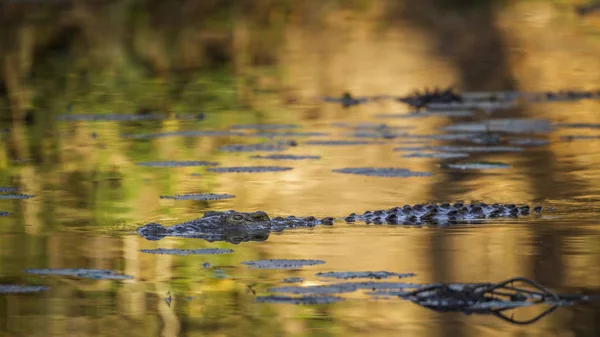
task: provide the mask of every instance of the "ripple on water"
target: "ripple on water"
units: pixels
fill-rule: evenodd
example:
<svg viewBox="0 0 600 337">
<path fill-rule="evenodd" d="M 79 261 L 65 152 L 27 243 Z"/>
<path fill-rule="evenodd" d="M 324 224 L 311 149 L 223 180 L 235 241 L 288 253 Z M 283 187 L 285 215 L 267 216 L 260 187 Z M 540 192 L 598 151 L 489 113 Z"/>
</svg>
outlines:
<svg viewBox="0 0 600 337">
<path fill-rule="evenodd" d="M 233 129 L 241 129 L 268 130 L 287 129 L 291 129 L 298 128 L 299 126 L 295 124 L 239 124 L 237 125 L 231 125 L 230 128 Z"/>
<path fill-rule="evenodd" d="M 411 118 L 438 117 L 470 117 L 474 115 L 473 111 L 469 110 L 448 110 L 432 111 L 425 110 L 421 111 L 415 111 L 407 113 L 399 113 L 381 114 L 377 114 L 373 117 L 378 118 Z"/>
<path fill-rule="evenodd" d="M 326 294 L 347 293 L 359 290 L 366 290 L 379 291 L 405 289 L 413 289 L 421 286 L 419 285 L 410 283 L 396 282 L 384 282 L 364 281 L 362 282 L 351 282 L 327 284 L 311 286 L 286 286 L 270 288 L 269 292 L 280 293 L 303 294 Z"/>
<path fill-rule="evenodd" d="M 1 187 L 0 188 L 0 193 L 13 193 L 19 190 L 15 187 L 7 187 L 3 186 Z"/>
<path fill-rule="evenodd" d="M 30 293 L 46 291 L 47 290 L 51 288 L 44 286 L 19 285 L 1 284 L 0 285 L 0 294 L 7 294 L 26 293 Z"/>
<path fill-rule="evenodd" d="M 483 153 L 512 152 L 521 152 L 525 150 L 525 149 L 521 147 L 503 146 L 416 146 L 418 147 L 410 146 L 406 146 L 404 147 L 398 147 L 393 149 L 393 151 L 427 151 L 448 152 L 471 153 Z"/>
<path fill-rule="evenodd" d="M 187 137 L 210 136 L 244 136 L 247 134 L 240 132 L 229 131 L 213 130 L 205 130 L 201 131 L 180 131 L 157 133 L 145 134 L 123 135 L 123 138 L 138 139 L 147 139 L 169 137 L 174 137 L 178 136 Z"/>
<path fill-rule="evenodd" d="M 327 136 L 331 134 L 324 132 L 293 132 L 289 131 L 287 132 L 259 132 L 255 134 L 248 136 L 270 137 L 312 137 Z"/>
<path fill-rule="evenodd" d="M 384 144 L 384 142 L 378 141 L 370 141 L 350 140 L 311 140 L 303 142 L 303 144 L 310 145 L 336 146 L 344 146 L 361 145 Z"/>
<path fill-rule="evenodd" d="M 267 156 L 257 155 L 251 156 L 248 158 L 257 159 L 261 159 L 280 160 L 306 160 L 308 159 L 317 160 L 321 158 L 320 156 L 300 155 L 294 155 L 278 154 L 274 154 L 272 155 L 265 155 Z"/>
<path fill-rule="evenodd" d="M 257 144 L 234 144 L 224 145 L 218 148 L 219 151 L 228 152 L 266 152 L 283 151 L 288 148 L 284 144 L 262 143 Z"/>
<path fill-rule="evenodd" d="M 304 279 L 300 277 L 289 277 L 291 278 L 286 278 L 282 280 L 282 282 L 287 283 L 300 283 L 304 281 Z"/>
<path fill-rule="evenodd" d="M 184 194 L 172 196 L 160 196 L 160 199 L 183 200 L 199 200 L 203 201 L 212 200 L 218 200 L 234 198 L 234 195 L 226 194 L 203 193 L 197 194 Z"/>
<path fill-rule="evenodd" d="M 586 129 L 600 129 L 600 124 L 596 123 L 557 123 L 559 124 L 554 124 L 555 127 L 562 128 L 567 128 Z"/>
<path fill-rule="evenodd" d="M 398 273 L 383 271 L 359 271 L 357 272 L 321 272 L 316 274 L 316 276 L 328 278 L 348 279 L 363 278 L 380 279 L 393 277 L 404 278 L 413 277 L 417 275 L 413 273 Z"/>
<path fill-rule="evenodd" d="M 426 158 L 447 159 L 456 159 L 465 158 L 469 157 L 469 154 L 465 153 L 453 152 L 415 152 L 413 153 L 406 154 L 401 156 L 407 158 Z"/>
<path fill-rule="evenodd" d="M 220 164 L 218 162 L 198 161 L 158 161 L 154 162 L 139 162 L 135 164 L 139 166 L 156 167 L 180 167 L 203 166 L 216 166 Z"/>
<path fill-rule="evenodd" d="M 362 167 L 358 168 L 351 168 L 335 169 L 331 172 L 346 174 L 350 174 L 367 176 L 386 177 L 423 177 L 432 176 L 432 172 L 415 172 L 408 169 L 402 168 L 377 168 Z"/>
<path fill-rule="evenodd" d="M 221 173 L 257 173 L 272 172 L 276 172 L 292 170 L 293 168 L 289 167 L 267 166 L 247 166 L 243 167 L 225 167 L 211 168 L 207 169 L 208 172 Z"/>
<path fill-rule="evenodd" d="M 190 255 L 211 255 L 232 253 L 235 251 L 231 249 L 210 248 L 196 249 L 169 249 L 159 248 L 157 249 L 141 249 L 140 251 L 144 253 L 164 255 L 181 255 L 185 256 Z"/>
<path fill-rule="evenodd" d="M 547 120 L 524 119 L 492 119 L 485 123 L 461 123 L 448 126 L 442 129 L 447 131 L 458 132 L 484 132 L 488 131 L 493 132 L 518 133 L 546 133 L 551 131 L 551 125 Z"/>
<path fill-rule="evenodd" d="M 162 114 L 65 114 L 56 116 L 56 120 L 61 121 L 131 121 L 154 120 L 161 120 L 166 119 L 166 115 Z"/>
<path fill-rule="evenodd" d="M 448 163 L 440 164 L 441 168 L 451 169 L 464 170 L 483 170 L 498 169 L 502 169 L 511 168 L 511 165 L 499 162 L 471 162 L 467 163 Z"/>
<path fill-rule="evenodd" d="M 0 194 L 0 199 L 27 199 L 35 197 L 33 196 L 35 195 L 21 194 Z"/>
<path fill-rule="evenodd" d="M 115 280 L 132 279 L 132 276 L 121 274 L 115 271 L 111 270 L 96 269 L 74 268 L 42 268 L 38 269 L 27 269 L 23 271 L 26 273 L 41 275 L 68 276 L 84 278 L 94 279 L 101 280 L 99 279 Z"/>
<path fill-rule="evenodd" d="M 322 260 L 304 259 L 268 259 L 266 260 L 245 261 L 240 263 L 252 268 L 265 269 L 296 269 L 300 268 L 304 266 L 310 266 L 323 264 L 326 262 Z"/>
<path fill-rule="evenodd" d="M 282 296 L 270 295 L 268 296 L 257 296 L 255 300 L 259 303 L 273 303 L 288 304 L 305 305 L 328 304 L 345 300 L 339 297 L 329 296 L 308 296 L 296 297 Z"/>
</svg>

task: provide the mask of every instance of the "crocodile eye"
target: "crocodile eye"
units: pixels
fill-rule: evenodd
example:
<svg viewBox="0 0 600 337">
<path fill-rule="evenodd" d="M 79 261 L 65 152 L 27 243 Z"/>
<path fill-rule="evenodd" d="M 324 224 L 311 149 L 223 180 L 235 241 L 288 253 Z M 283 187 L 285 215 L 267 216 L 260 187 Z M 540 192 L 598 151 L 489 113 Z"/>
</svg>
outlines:
<svg viewBox="0 0 600 337">
<path fill-rule="evenodd" d="M 234 214 L 236 215 L 233 215 L 232 219 L 236 221 L 240 221 L 243 220 L 243 216 L 239 214 Z"/>
<path fill-rule="evenodd" d="M 252 216 L 254 220 L 259 221 L 268 221 L 270 220 L 268 216 L 265 212 L 260 211 L 255 213 Z"/>
</svg>

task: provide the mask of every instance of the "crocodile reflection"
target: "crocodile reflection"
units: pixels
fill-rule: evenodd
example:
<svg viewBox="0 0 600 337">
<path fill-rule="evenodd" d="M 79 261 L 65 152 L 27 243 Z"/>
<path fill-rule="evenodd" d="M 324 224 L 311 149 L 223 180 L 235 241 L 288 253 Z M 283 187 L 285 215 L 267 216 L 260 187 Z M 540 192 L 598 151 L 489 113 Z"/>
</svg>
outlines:
<svg viewBox="0 0 600 337">
<path fill-rule="evenodd" d="M 238 212 L 231 210 L 225 212 L 209 211 L 201 218 L 185 222 L 169 227 L 165 227 L 157 223 L 150 223 L 138 228 L 137 233 L 148 240 L 159 240 L 167 236 L 174 236 L 190 238 L 200 238 L 210 242 L 217 241 L 225 241 L 236 244 L 243 242 L 254 241 L 260 242 L 267 240 L 270 232 L 279 232 L 289 228 L 308 227 L 313 227 L 320 224 L 327 225 L 333 224 L 333 218 L 324 218 L 319 220 L 314 217 L 298 218 L 291 216 L 285 218 L 279 217 L 271 219 L 266 212 L 261 211 L 251 212 Z"/>
</svg>

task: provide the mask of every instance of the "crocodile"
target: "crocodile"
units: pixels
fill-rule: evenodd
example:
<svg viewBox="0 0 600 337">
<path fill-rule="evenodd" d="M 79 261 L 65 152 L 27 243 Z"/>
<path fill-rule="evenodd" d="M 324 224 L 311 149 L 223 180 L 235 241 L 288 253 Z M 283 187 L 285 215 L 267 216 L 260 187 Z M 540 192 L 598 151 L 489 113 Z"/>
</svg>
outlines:
<svg viewBox="0 0 600 337">
<path fill-rule="evenodd" d="M 470 204 L 459 202 L 453 204 L 447 203 L 437 204 L 424 204 L 406 205 L 402 207 L 394 207 L 388 210 L 367 211 L 360 215 L 353 213 L 343 219 L 348 223 L 353 223 L 357 221 L 363 221 L 368 224 L 408 224 L 406 225 L 427 223 L 436 224 L 449 224 L 475 222 L 484 219 L 503 217 L 504 218 L 514 218 L 530 214 L 530 206 L 526 205 L 518 206 L 514 204 L 499 204 L 495 203 L 491 205 L 484 203 L 470 203 Z M 542 206 L 536 206 L 533 210 L 538 213 L 542 211 Z"/>
<path fill-rule="evenodd" d="M 211 242 L 216 241 L 226 241 L 232 243 L 237 243 L 249 241 L 265 241 L 268 237 L 270 232 L 279 232 L 285 229 L 303 227 L 313 227 L 319 225 L 332 225 L 335 218 L 327 217 L 319 220 L 313 216 L 298 218 L 294 216 L 270 218 L 265 211 L 247 212 L 237 212 L 233 210 L 223 212 L 219 211 L 210 211 L 205 213 L 202 218 L 192 220 L 169 227 L 165 227 L 157 223 L 149 223 L 137 229 L 137 233 L 148 240 L 159 240 L 168 236 L 176 236 L 190 238 L 200 238 Z"/>
<path fill-rule="evenodd" d="M 270 218 L 265 211 L 247 212 L 239 212 L 230 210 L 225 212 L 217 211 L 207 211 L 203 217 L 168 227 L 153 222 L 138 228 L 137 233 L 148 240 L 159 240 L 168 236 L 173 236 L 191 238 L 200 238 L 210 242 L 217 241 L 225 241 L 236 244 L 249 241 L 266 241 L 271 232 L 280 232 L 286 229 L 306 227 L 314 227 L 318 225 L 333 225 L 336 218 L 326 217 L 319 220 L 312 216 L 300 218 L 294 216 Z M 503 217 L 504 218 L 514 218 L 530 214 L 530 206 L 526 205 L 504 204 L 467 203 L 457 202 L 456 203 L 424 204 L 406 205 L 402 207 L 394 207 L 388 210 L 367 211 L 360 215 L 353 213 L 342 219 L 349 223 L 360 221 L 370 224 L 418 225 L 427 223 L 441 225 L 478 222 L 484 219 Z M 538 206 L 532 210 L 538 213 L 542 211 L 542 207 Z"/>
</svg>

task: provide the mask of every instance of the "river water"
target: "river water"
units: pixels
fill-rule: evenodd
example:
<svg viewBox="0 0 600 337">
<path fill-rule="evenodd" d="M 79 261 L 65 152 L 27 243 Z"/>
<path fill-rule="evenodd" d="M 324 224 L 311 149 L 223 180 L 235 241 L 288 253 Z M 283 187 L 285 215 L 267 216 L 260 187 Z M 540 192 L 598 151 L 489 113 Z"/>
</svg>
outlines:
<svg viewBox="0 0 600 337">
<path fill-rule="evenodd" d="M 495 64 L 472 62 L 460 55 L 440 56 L 447 46 L 432 41 L 439 30 L 416 35 L 404 26 L 392 27 L 373 39 L 369 23 L 330 28 L 317 37 L 289 28 L 287 47 L 281 54 L 281 71 L 287 75 L 281 94 L 255 92 L 252 96 L 253 107 L 205 114 L 203 119 L 174 119 L 155 121 L 74 121 L 43 118 L 32 125 L 6 124 L 0 140 L 0 185 L 20 189 L 16 192 L 34 196 L 26 199 L 0 199 L 0 211 L 10 212 L 0 219 L 0 284 L 48 286 L 44 292 L 0 295 L 0 336 L 207 336 L 355 336 L 368 334 L 382 336 L 597 336 L 600 302 L 586 302 L 562 307 L 531 325 L 514 325 L 490 315 L 435 312 L 396 297 L 374 298 L 363 291 L 338 294 L 344 301 L 317 305 L 258 303 L 257 298 L 271 294 L 270 288 L 286 285 L 284 278 L 302 278 L 301 287 L 333 282 L 315 274 L 333 271 L 384 271 L 416 274 L 401 282 L 440 283 L 500 282 L 513 277 L 526 277 L 560 294 L 600 294 L 600 223 L 600 134 L 598 130 L 600 100 L 530 103 L 492 113 L 492 131 L 506 124 L 505 118 L 518 119 L 501 134 L 506 146 L 519 146 L 521 151 L 472 153 L 467 159 L 410 158 L 402 155 L 424 151 L 401 148 L 444 145 L 475 145 L 464 142 L 413 136 L 449 134 L 447 127 L 484 121 L 487 117 L 479 112 L 470 117 L 402 117 L 411 109 L 389 100 L 346 108 L 319 100 L 321 95 L 340 96 L 345 89 L 357 95 L 405 94 L 414 89 L 459 81 L 475 91 L 511 84 L 507 89 L 528 91 L 573 88 L 593 89 L 598 77 L 600 44 L 589 21 L 577 21 L 549 5 L 535 4 L 511 9 L 495 18 L 507 43 Z M 349 214 L 410 204 L 447 201 L 527 204 L 545 209 L 517 219 L 495 219 L 483 224 L 421 227 L 348 224 L 338 218 L 334 225 L 272 233 L 265 241 L 234 244 L 181 237 L 148 242 L 134 231 L 150 221 L 170 225 L 193 219 L 210 210 L 265 211 L 272 217 L 290 215 L 341 218 Z M 237 173 L 210 172 L 212 166 L 150 167 L 138 163 L 160 161 L 207 161 L 222 166 L 278 166 L 292 168 L 281 172 Z M 31 268 L 77 268 L 113 270 L 129 277 L 116 280 L 26 273 Z M 337 173 L 332 170 L 357 167 L 404 168 L 432 175 L 415 177 L 377 177 Z M 254 269 L 241 262 L 264 259 L 316 259 L 325 263 L 293 269 Z M 155 248 L 174 249 L 223 248 L 234 252 L 214 255 L 156 255 L 140 251 Z M 223 147 L 229 144 L 283 143 L 281 151 L 232 152 Z M 167 199 L 160 197 L 190 193 L 227 193 L 234 198 L 204 201 Z M 465 170 L 448 169 L 440 164 L 474 162 L 506 163 L 504 168 Z M 263 135 L 256 130 L 232 125 L 295 125 Z M 514 318 L 528 319 L 544 311 L 539 305 L 514 310 Z M 317 157 L 303 160 L 275 160 L 250 157 L 276 154 Z M 216 130 L 241 133 L 226 135 L 186 135 L 177 132 Z M 510 145 L 510 139 L 547 141 L 536 145 Z M 333 140 L 367 142 L 348 145 L 315 144 Z M 281 85 L 267 76 L 263 85 L 272 89 Z M 397 132 L 396 137 L 381 137 L 382 123 L 389 132 Z M 529 125 L 535 119 L 534 129 L 515 133 L 516 128 Z M 495 69 L 485 83 L 479 78 L 489 68 Z M 554 34 L 546 29 L 559 25 L 564 34 Z M 94 113 L 77 107 L 73 113 Z M 277 98 L 288 103 L 272 104 Z"/>
</svg>

